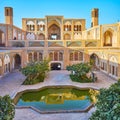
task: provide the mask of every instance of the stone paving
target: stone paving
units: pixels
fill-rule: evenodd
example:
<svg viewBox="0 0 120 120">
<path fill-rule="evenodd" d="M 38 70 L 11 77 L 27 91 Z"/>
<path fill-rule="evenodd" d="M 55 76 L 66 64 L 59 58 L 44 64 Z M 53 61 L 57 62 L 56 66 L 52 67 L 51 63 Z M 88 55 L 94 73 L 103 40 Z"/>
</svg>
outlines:
<svg viewBox="0 0 120 120">
<path fill-rule="evenodd" d="M 107 88 L 112 84 L 116 82 L 117 81 L 107 76 L 103 73 L 99 71 L 96 71 L 96 74 L 99 79 L 94 83 L 80 83 L 72 82 L 69 77 L 69 72 L 65 70 L 60 70 L 62 71 L 50 71 L 47 76 L 47 77 L 43 83 L 41 83 L 33 85 L 21 85 L 23 82 L 25 78 L 25 76 L 21 74 L 22 73 L 16 71 L 11 73 L 0 79 L 0 96 L 4 96 L 4 95 L 8 94 L 13 98 L 16 94 L 18 92 L 28 89 L 37 89 L 46 86 L 66 85 L 70 85 L 79 87 L 80 88 L 89 87 L 99 89 L 105 87 L 103 88 Z M 92 108 L 89 112 L 85 113 L 66 113 L 48 114 L 41 114 L 34 111 L 30 109 L 16 109 L 15 116 L 14 120 L 88 120 L 88 119 L 91 115 L 92 112 L 95 111 L 95 108 Z"/>
<path fill-rule="evenodd" d="M 5 96 L 3 95 L 9 94 L 11 96 L 16 93 L 16 90 L 20 87 L 23 82 L 25 78 L 25 76 L 23 76 L 20 72 L 16 71 L 13 72 L 8 74 L 2 78 L 0 80 L 0 96 Z"/>
</svg>

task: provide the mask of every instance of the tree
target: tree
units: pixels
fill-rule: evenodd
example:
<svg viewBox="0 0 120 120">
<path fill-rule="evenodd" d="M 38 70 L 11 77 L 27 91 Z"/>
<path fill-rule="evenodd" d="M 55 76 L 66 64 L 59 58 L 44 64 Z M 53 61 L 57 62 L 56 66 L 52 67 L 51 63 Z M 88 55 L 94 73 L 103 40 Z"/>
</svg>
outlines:
<svg viewBox="0 0 120 120">
<path fill-rule="evenodd" d="M 90 120 L 120 120 L 120 79 L 118 82 L 114 84 L 110 87 L 107 89 L 103 88 L 105 89 L 100 89 L 100 93 L 97 97 L 97 99 L 98 99 L 96 104 L 95 107 L 96 105 L 96 110 L 92 115 L 90 118 Z"/>
<path fill-rule="evenodd" d="M 12 102 L 11 98 L 7 95 L 3 97 L 0 96 L 0 120 L 13 120 L 15 113 L 15 107 L 13 103 Z"/>
<path fill-rule="evenodd" d="M 71 71 L 72 74 L 74 70 L 75 75 L 80 76 L 86 75 L 91 69 L 91 65 L 90 67 L 89 63 L 77 63 L 79 64 L 74 64 L 71 66 L 67 66 L 67 70 L 70 71 Z"/>
<path fill-rule="evenodd" d="M 26 67 L 21 69 L 22 73 L 26 76 L 26 80 L 25 80 L 24 84 L 35 84 L 36 83 L 44 80 L 46 73 L 47 72 L 49 71 L 49 64 L 48 66 L 49 61 L 48 60 L 44 60 L 40 62 L 33 62 L 29 64 L 28 63 L 28 67 L 27 65 Z"/>
<path fill-rule="evenodd" d="M 79 64 L 74 64 L 70 66 L 67 66 L 66 70 L 67 68 L 68 71 L 72 71 L 71 72 L 70 76 L 73 81 L 81 81 L 81 79 L 84 83 L 85 78 L 87 82 L 88 81 L 91 79 L 88 80 L 88 78 L 86 74 L 89 72 L 90 72 L 91 68 L 91 65 L 88 63 L 77 63 Z"/>
</svg>

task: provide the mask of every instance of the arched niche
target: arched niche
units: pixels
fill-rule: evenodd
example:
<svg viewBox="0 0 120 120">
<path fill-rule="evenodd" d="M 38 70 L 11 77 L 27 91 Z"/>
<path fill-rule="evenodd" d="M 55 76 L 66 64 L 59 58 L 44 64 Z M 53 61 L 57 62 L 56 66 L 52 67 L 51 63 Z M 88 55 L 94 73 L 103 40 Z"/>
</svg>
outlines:
<svg viewBox="0 0 120 120">
<path fill-rule="evenodd" d="M 21 56 L 19 54 L 15 54 L 14 59 L 14 65 L 15 69 L 17 69 L 21 67 Z"/>
<path fill-rule="evenodd" d="M 64 40 L 71 40 L 71 35 L 66 33 L 64 36 Z"/>
<path fill-rule="evenodd" d="M 60 40 L 61 38 L 61 32 L 60 25 L 57 21 L 53 20 L 55 21 L 51 21 L 48 25 L 48 39 L 55 40 Z"/>
<path fill-rule="evenodd" d="M 41 33 L 38 35 L 38 40 L 45 40 L 45 35 Z"/>
<path fill-rule="evenodd" d="M 5 35 L 3 31 L 0 30 L 0 47 L 4 47 L 5 45 L 5 41 L 4 38 L 5 40 Z"/>
<path fill-rule="evenodd" d="M 103 36 L 104 38 L 103 46 L 112 46 L 112 42 L 113 40 L 112 41 L 113 37 L 113 33 L 112 32 L 108 30 L 108 31 L 105 32 Z"/>
</svg>

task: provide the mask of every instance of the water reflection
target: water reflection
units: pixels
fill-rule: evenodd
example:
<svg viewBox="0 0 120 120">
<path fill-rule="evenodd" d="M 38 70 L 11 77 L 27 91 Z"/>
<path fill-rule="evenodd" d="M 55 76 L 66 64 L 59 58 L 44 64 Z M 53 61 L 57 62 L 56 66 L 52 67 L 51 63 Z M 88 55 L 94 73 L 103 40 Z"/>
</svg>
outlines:
<svg viewBox="0 0 120 120">
<path fill-rule="evenodd" d="M 75 88 L 48 88 L 38 91 L 34 91 L 23 93 L 18 100 L 17 106 L 32 106 L 37 108 L 41 110 L 67 110 L 72 109 L 79 110 L 84 109 L 90 105 L 91 103 L 95 103 L 96 101 L 96 97 L 95 97 L 98 93 L 98 91 L 91 89 L 84 90 L 80 90 Z"/>
</svg>

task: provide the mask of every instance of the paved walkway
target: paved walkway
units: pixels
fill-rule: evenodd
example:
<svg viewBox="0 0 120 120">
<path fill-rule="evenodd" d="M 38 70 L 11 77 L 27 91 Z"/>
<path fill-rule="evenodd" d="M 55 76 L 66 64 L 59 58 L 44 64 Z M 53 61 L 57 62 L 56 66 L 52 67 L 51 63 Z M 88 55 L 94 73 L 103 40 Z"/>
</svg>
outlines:
<svg viewBox="0 0 120 120">
<path fill-rule="evenodd" d="M 10 73 L 5 76 L 4 77 L 0 79 L 0 96 L 5 96 L 3 95 L 9 94 L 11 96 L 16 93 L 16 90 L 20 87 L 23 82 L 25 78 L 25 76 L 24 76 L 19 72 L 15 71 L 15 72 Z"/>
<path fill-rule="evenodd" d="M 64 70 L 60 71 L 53 71 L 49 72 L 48 76 L 47 77 L 43 83 L 41 83 L 33 85 L 21 85 L 25 78 L 20 72 L 14 72 L 4 77 L 0 80 L 0 96 L 4 96 L 4 95 L 8 94 L 12 97 L 13 97 L 17 94 L 16 93 L 24 90 L 29 88 L 30 89 L 36 89 L 40 88 L 44 86 L 62 85 L 71 85 L 76 86 L 81 88 L 86 87 L 90 87 L 98 89 L 103 87 L 106 88 L 110 86 L 112 84 L 116 82 L 116 81 L 102 73 L 98 71 L 96 74 L 99 79 L 94 83 L 80 83 L 72 82 L 69 77 L 69 72 Z M 96 109 L 92 108 L 88 113 L 68 113 L 50 114 L 40 114 L 30 109 L 16 109 L 16 112 L 14 120 L 49 120 L 88 120 L 88 119 L 91 115 L 91 113 Z M 28 114 L 25 114 L 26 113 Z"/>
</svg>

